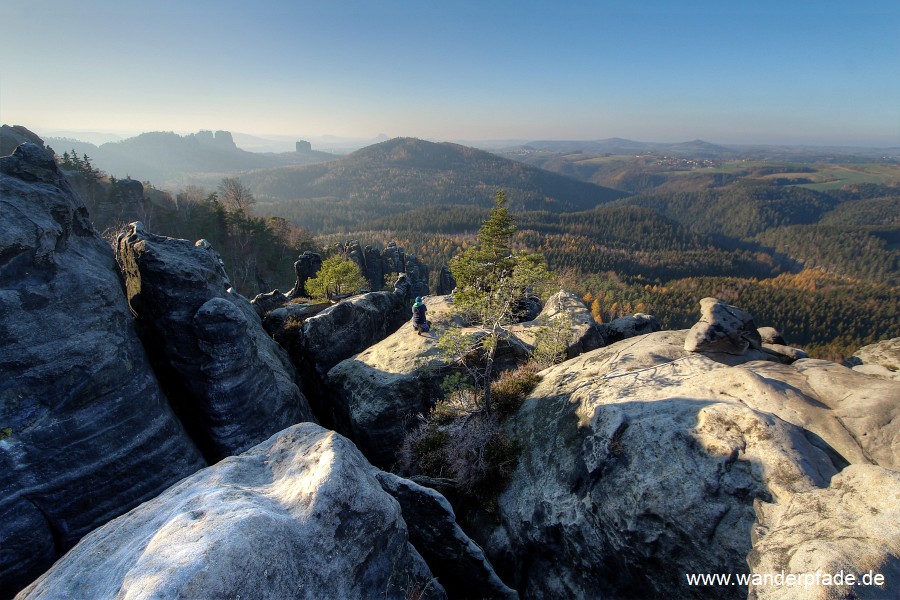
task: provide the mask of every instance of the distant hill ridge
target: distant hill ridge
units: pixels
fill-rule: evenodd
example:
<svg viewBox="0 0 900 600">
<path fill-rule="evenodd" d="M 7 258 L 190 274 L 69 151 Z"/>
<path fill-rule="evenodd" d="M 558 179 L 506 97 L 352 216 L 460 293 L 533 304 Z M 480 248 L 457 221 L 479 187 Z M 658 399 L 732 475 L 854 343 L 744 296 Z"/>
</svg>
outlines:
<svg viewBox="0 0 900 600">
<path fill-rule="evenodd" d="M 450 143 L 436 143 L 414 138 L 396 138 L 358 150 L 345 157 L 324 164 L 264 170 L 246 174 L 243 179 L 259 196 L 278 202 L 321 199 L 327 198 L 332 201 L 352 201 L 356 209 L 365 204 L 379 208 L 374 217 L 419 206 L 452 204 L 490 206 L 497 188 L 504 188 L 514 210 L 544 210 L 552 212 L 569 212 L 589 209 L 626 196 L 625 192 L 584 182 L 473 148 Z"/>
<path fill-rule="evenodd" d="M 65 138 L 47 138 L 46 142 L 59 154 L 73 149 L 80 154 L 87 154 L 97 168 L 120 178 L 130 175 L 136 179 L 152 182 L 159 187 L 169 187 L 179 184 L 197 174 L 229 174 L 254 169 L 280 166 L 288 164 L 307 164 L 336 158 L 332 154 L 314 151 L 278 153 L 256 153 L 243 150 L 237 147 L 230 132 L 220 130 L 215 132 L 203 131 L 183 136 L 172 132 L 148 132 L 120 141 L 108 142 L 98 146 Z"/>
</svg>

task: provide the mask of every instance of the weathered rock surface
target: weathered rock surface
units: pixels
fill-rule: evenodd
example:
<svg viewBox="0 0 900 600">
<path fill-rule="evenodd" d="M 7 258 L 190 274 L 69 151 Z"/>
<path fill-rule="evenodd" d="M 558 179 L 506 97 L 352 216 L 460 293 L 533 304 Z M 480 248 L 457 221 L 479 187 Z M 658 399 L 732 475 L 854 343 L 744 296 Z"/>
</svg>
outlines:
<svg viewBox="0 0 900 600">
<path fill-rule="evenodd" d="M 558 332 L 564 335 L 566 357 L 571 358 L 604 345 L 604 339 L 592 316 L 581 300 L 573 293 L 562 290 L 549 298 L 536 319 L 509 327 L 511 331 L 531 348 L 535 346 L 539 332 L 552 330 L 551 335 L 556 333 L 554 325 L 565 324 L 567 318 L 570 332 Z"/>
<path fill-rule="evenodd" d="M 437 350 L 437 338 L 452 307 L 449 297 L 425 297 L 424 301 L 433 327 L 429 334 L 420 337 L 410 326 L 404 326 L 391 335 L 354 356 L 339 363 L 328 372 L 326 378 L 334 406 L 336 429 L 353 440 L 368 459 L 377 466 L 387 468 L 393 464 L 397 451 L 408 428 L 416 424 L 410 417 L 427 412 L 435 396 L 440 374 L 437 370 L 447 362 Z"/>
<path fill-rule="evenodd" d="M 0 128 L 0 156 L 6 156 L 12 154 L 17 147 L 24 143 L 32 143 L 44 149 L 44 142 L 40 137 L 23 126 L 11 126 L 3 124 Z"/>
<path fill-rule="evenodd" d="M 786 345 L 786 342 L 782 335 L 779 331 L 772 327 L 761 327 L 757 330 L 760 335 L 761 341 L 765 344 Z"/>
<path fill-rule="evenodd" d="M 403 327 L 391 336 L 334 366 L 325 377 L 334 406 L 335 424 L 338 431 L 354 440 L 372 463 L 386 469 L 392 465 L 408 428 L 416 424 L 413 416 L 427 412 L 439 394 L 439 384 L 448 371 L 448 360 L 437 351 L 436 341 L 451 320 L 452 296 L 429 296 L 424 299 L 428 317 L 433 322 L 431 333 L 421 337 L 410 327 Z M 527 359 L 540 329 L 566 316 L 570 320 L 567 351 L 570 356 L 594 347 L 603 341 L 600 331 L 579 299 L 568 292 L 560 292 L 548 301 L 540 319 L 508 327 L 512 335 L 497 348 L 496 364 L 504 368 L 511 368 Z M 455 322 L 454 326 L 462 326 L 463 322 Z"/>
<path fill-rule="evenodd" d="M 731 306 L 715 298 L 705 298 L 700 301 L 701 318 L 691 329 L 685 341 L 685 349 L 691 352 L 718 352 L 737 355 L 742 355 L 749 349 L 759 349 L 762 343 L 760 335 L 755 326 L 752 317 L 741 309 Z"/>
<path fill-rule="evenodd" d="M 344 300 L 320 312 L 303 323 L 300 344 L 307 359 L 313 363 L 315 371 L 324 378 L 332 367 L 341 361 L 384 339 L 411 318 L 411 304 L 409 283 L 405 277 L 400 277 L 393 292 L 371 292 Z"/>
<path fill-rule="evenodd" d="M 28 143 L 0 161 L 0 511 L 0 597 L 7 597 L 34 579 L 88 532 L 159 493 L 177 481 L 206 464 L 169 406 L 136 333 L 111 248 L 92 229 L 84 205 L 56 167 L 52 157 L 37 146 Z"/>
<path fill-rule="evenodd" d="M 855 371 L 882 378 L 900 381 L 900 338 L 894 338 L 863 347 L 856 352 L 844 363 Z"/>
<path fill-rule="evenodd" d="M 832 477 L 849 463 L 877 461 L 896 469 L 900 388 L 892 382 L 872 380 L 826 361 L 801 360 L 791 365 L 754 361 L 732 366 L 684 349 L 685 332 L 666 331 L 631 339 L 594 351 L 542 372 L 543 380 L 507 426 L 507 434 L 525 449 L 510 486 L 500 499 L 502 529 L 494 534 L 488 554 L 498 571 L 512 577 L 525 597 L 744 597 L 748 590 L 739 586 L 704 588 L 686 586 L 685 573 L 745 573 L 755 521 L 754 502 L 783 504 L 795 495 L 828 487 Z"/>
<path fill-rule="evenodd" d="M 278 434 L 241 455 L 231 457 L 188 478 L 157 497 L 91 534 L 20 595 L 20 599 L 57 598 L 346 598 L 445 598 L 443 587 L 433 579 L 421 555 L 411 546 L 399 504 L 381 488 L 372 468 L 349 441 L 314 424 L 302 423 Z"/>
<path fill-rule="evenodd" d="M 608 345 L 626 339 L 659 331 L 661 330 L 661 326 L 658 320 L 654 316 L 643 313 L 638 313 L 631 316 L 620 317 L 606 324 L 598 324 L 597 327 L 603 337 L 604 345 Z"/>
<path fill-rule="evenodd" d="M 436 292 L 437 295 L 447 295 L 452 293 L 456 288 L 456 281 L 449 268 L 445 264 L 440 271 L 438 281 L 438 286 Z"/>
<path fill-rule="evenodd" d="M 370 246 L 362 247 L 359 241 L 354 240 L 338 245 L 342 257 L 355 261 L 369 283 L 371 290 L 381 290 L 384 284 L 385 277 L 392 274 L 405 274 L 411 286 L 411 293 L 412 297 L 429 295 L 429 272 L 427 266 L 421 263 L 414 255 L 405 253 L 393 240 L 380 252 Z"/>
<path fill-rule="evenodd" d="M 494 571 L 481 548 L 464 533 L 457 523 L 454 512 L 448 501 L 436 491 L 386 472 L 379 472 L 375 475 L 384 489 L 399 502 L 409 530 L 410 541 L 425 559 L 435 577 L 441 582 L 451 598 L 477 598 L 516 599 L 519 595 L 503 583 Z"/>
<path fill-rule="evenodd" d="M 296 275 L 295 285 L 288 294 L 288 298 L 307 297 L 305 286 L 307 280 L 316 276 L 322 265 L 321 254 L 305 251 L 294 264 Z"/>
<path fill-rule="evenodd" d="M 264 330 L 258 316 L 247 300 L 232 290 L 220 258 L 204 239 L 196 243 L 154 235 L 145 231 L 140 222 L 131 224 L 118 240 L 118 254 L 125 274 L 127 297 L 175 409 L 208 459 L 213 461 L 242 452 L 289 425 L 314 419 L 306 399 L 294 382 L 295 372 L 286 353 Z"/>
<path fill-rule="evenodd" d="M 848 467 L 833 477 L 828 489 L 816 489 L 795 494 L 780 504 L 759 503 L 755 510 L 760 523 L 754 529 L 754 548 L 747 559 L 757 577 L 771 576 L 774 580 L 750 586 L 750 599 L 782 600 L 832 598 L 866 598 L 879 599 L 896 597 L 900 584 L 900 471 L 862 464 Z M 841 573 L 853 575 L 864 584 L 847 585 L 823 584 L 821 576 Z M 773 577 L 782 573 L 802 576 L 795 585 L 776 584 Z M 876 573 L 884 578 L 879 586 L 873 581 Z M 873 576 L 867 584 L 862 578 L 866 575 Z"/>
</svg>

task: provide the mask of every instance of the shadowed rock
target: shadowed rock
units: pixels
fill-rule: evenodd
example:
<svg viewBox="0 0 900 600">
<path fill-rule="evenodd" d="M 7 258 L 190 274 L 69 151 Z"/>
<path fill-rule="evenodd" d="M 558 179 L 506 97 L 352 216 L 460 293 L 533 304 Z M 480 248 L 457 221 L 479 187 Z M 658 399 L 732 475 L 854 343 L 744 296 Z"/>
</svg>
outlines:
<svg viewBox="0 0 900 600">
<path fill-rule="evenodd" d="M 403 513 L 403 517 L 409 528 L 411 542 L 424 557 L 432 572 L 443 585 L 451 598 L 475 598 L 518 599 L 518 594 L 502 582 L 485 556 L 483 550 L 464 533 L 457 523 L 454 512 L 448 501 L 439 492 L 386 472 L 378 472 L 376 476 L 384 489 L 399 502 Z"/>
<path fill-rule="evenodd" d="M 170 408 L 135 331 L 111 248 L 93 231 L 84 204 L 58 170 L 52 156 L 34 144 L 25 144 L 0 161 L 0 339 L 0 511 L 0 597 L 7 597 L 39 575 L 85 534 L 155 495 L 206 464 Z"/>
<path fill-rule="evenodd" d="M 220 258 L 204 239 L 197 243 L 154 235 L 145 231 L 141 223 L 133 223 L 118 239 L 118 251 L 125 275 L 128 299 L 151 355 L 158 367 L 174 407 L 209 460 L 214 461 L 243 451 L 289 425 L 314 418 L 306 400 L 294 381 L 294 370 L 286 354 L 263 329 L 260 319 L 247 300 L 232 290 Z"/>
<path fill-rule="evenodd" d="M 278 434 L 241 455 L 232 457 L 193 475 L 156 498 L 94 532 L 20 595 L 20 599 L 145 597 L 166 598 L 334 598 L 447 598 L 442 587 L 434 580 L 420 554 L 411 546 L 399 504 L 381 488 L 373 469 L 349 441 L 312 423 L 302 423 Z"/>
</svg>

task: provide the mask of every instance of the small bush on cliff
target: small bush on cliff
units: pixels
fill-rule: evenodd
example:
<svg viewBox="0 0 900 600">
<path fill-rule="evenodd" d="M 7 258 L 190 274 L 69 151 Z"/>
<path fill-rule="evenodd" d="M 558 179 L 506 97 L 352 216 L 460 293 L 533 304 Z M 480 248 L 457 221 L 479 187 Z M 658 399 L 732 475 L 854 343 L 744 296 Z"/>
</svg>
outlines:
<svg viewBox="0 0 900 600">
<path fill-rule="evenodd" d="M 498 496 L 506 487 L 517 464 L 520 448 L 503 433 L 502 421 L 518 409 L 524 399 L 539 381 L 536 364 L 527 364 L 515 370 L 503 373 L 491 386 L 496 408 L 491 414 L 483 410 L 475 390 L 464 377 L 456 374 L 447 377 L 442 386 L 445 395 L 425 421 L 407 435 L 400 453 L 400 471 L 404 476 L 418 475 L 453 479 L 462 497 L 489 512 L 495 512 Z"/>
</svg>

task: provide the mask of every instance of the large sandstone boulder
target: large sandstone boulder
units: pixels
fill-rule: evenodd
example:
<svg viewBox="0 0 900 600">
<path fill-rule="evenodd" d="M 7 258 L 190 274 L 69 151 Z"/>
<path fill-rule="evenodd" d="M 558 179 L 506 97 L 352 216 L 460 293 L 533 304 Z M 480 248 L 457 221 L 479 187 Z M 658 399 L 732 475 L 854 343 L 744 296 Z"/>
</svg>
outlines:
<svg viewBox="0 0 900 600">
<path fill-rule="evenodd" d="M 393 463 L 406 431 L 415 424 L 414 416 L 428 411 L 436 395 L 442 368 L 449 363 L 437 349 L 437 338 L 449 319 L 452 304 L 449 297 L 425 297 L 427 315 L 434 325 L 429 335 L 419 335 L 409 326 L 402 327 L 392 335 L 334 366 L 326 375 L 334 412 L 336 429 L 351 438 L 370 461 L 377 466 L 388 469 Z"/>
<path fill-rule="evenodd" d="M 334 598 L 445 598 L 443 587 L 434 580 L 421 556 L 411 544 L 399 504 L 382 489 L 372 468 L 349 441 L 312 423 L 302 423 L 278 434 L 241 455 L 231 457 L 189 478 L 90 535 L 19 596 L 20 600 L 46 598 Z"/>
<path fill-rule="evenodd" d="M 685 349 L 692 352 L 717 352 L 738 355 L 742 355 L 749 349 L 759 349 L 762 345 L 762 341 L 751 316 L 744 311 L 714 298 L 705 298 L 700 301 L 701 319 L 692 327 L 685 340 Z"/>
<path fill-rule="evenodd" d="M 295 372 L 285 351 L 266 333 L 258 316 L 248 301 L 232 290 L 220 258 L 204 239 L 196 243 L 150 234 L 139 222 L 132 224 L 118 239 L 118 254 L 124 271 L 129 302 L 176 410 L 209 460 L 213 461 L 242 452 L 289 425 L 314 419 L 306 399 L 294 382 Z"/>
<path fill-rule="evenodd" d="M 756 513 L 759 522 L 754 531 L 754 547 L 747 560 L 759 583 L 750 585 L 750 599 L 782 600 L 833 598 L 881 599 L 895 597 L 900 588 L 900 472 L 860 463 L 850 466 L 833 477 L 829 487 L 798 493 L 780 504 L 758 503 Z M 854 575 L 855 583 L 848 583 L 846 575 Z M 795 574 L 794 580 L 785 579 L 787 574 Z M 833 577 L 827 583 L 824 579 L 825 575 Z"/>
<path fill-rule="evenodd" d="M 855 371 L 869 375 L 891 380 L 900 381 L 900 338 L 895 338 L 862 347 L 844 363 Z"/>
<path fill-rule="evenodd" d="M 599 349 L 542 372 L 543 380 L 515 416 L 507 422 L 507 435 L 521 444 L 523 452 L 509 488 L 499 499 L 502 528 L 493 534 L 488 554 L 498 570 L 512 578 L 526 597 L 746 597 L 747 586 L 689 587 L 684 579 L 688 573 L 749 573 L 746 562 L 759 503 L 782 505 L 796 495 L 827 488 L 834 475 L 849 463 L 877 461 L 896 469 L 895 444 L 900 426 L 897 384 L 872 380 L 830 362 L 801 360 L 790 366 L 774 362 L 717 362 L 714 356 L 687 352 L 684 348 L 685 332 L 658 332 Z M 889 534 L 900 535 L 896 524 Z"/>
<path fill-rule="evenodd" d="M 554 337 L 562 334 L 561 341 L 565 347 L 564 352 L 566 358 L 571 358 L 604 345 L 604 339 L 592 316 L 581 300 L 573 293 L 562 290 L 548 299 L 536 319 L 509 327 L 514 335 L 533 349 L 541 332 L 546 336 Z M 565 326 L 568 331 L 557 331 L 560 325 Z"/>
<path fill-rule="evenodd" d="M 150 498 L 206 464 L 170 408 L 135 331 L 111 248 L 93 230 L 83 203 L 57 169 L 52 157 L 34 144 L 24 144 L 11 156 L 0 159 L 0 422 L 0 597 L 7 597 L 35 578 L 88 532 Z"/>
</svg>

